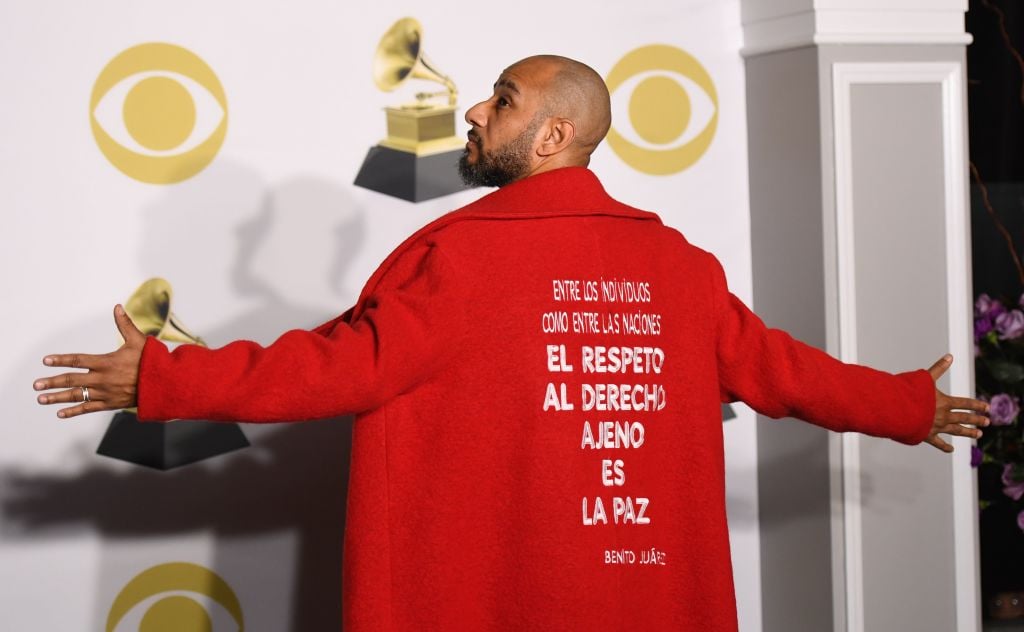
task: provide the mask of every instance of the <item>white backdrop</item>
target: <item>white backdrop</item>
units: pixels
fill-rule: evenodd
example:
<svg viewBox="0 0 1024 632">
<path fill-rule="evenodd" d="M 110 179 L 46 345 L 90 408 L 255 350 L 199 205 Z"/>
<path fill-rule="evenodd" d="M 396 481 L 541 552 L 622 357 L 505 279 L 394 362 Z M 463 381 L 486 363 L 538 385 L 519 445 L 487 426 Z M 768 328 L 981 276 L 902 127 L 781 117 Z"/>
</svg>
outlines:
<svg viewBox="0 0 1024 632">
<path fill-rule="evenodd" d="M 722 260 L 734 292 L 747 301 L 751 292 L 741 31 L 738 0 L 643 0 L 631 3 L 523 0 L 510 10 L 441 1 L 372 3 L 247 1 L 155 3 L 123 0 L 95 3 L 45 1 L 0 4 L 0 85 L 4 86 L 0 124 L 0 197 L 6 229 L 0 237 L 0 292 L 3 321 L 0 387 L 7 410 L 0 422 L 0 606 L 6 630 L 103 630 L 116 595 L 141 571 L 170 562 L 189 562 L 216 572 L 237 594 L 247 630 L 321 629 L 322 622 L 340 619 L 340 550 L 348 454 L 346 421 L 245 428 L 254 447 L 163 474 L 93 454 L 111 416 L 107 413 L 64 422 L 34 403 L 31 379 L 48 373 L 39 361 L 46 352 L 107 352 L 118 343 L 109 311 L 147 277 L 164 275 L 176 288 L 174 310 L 212 345 L 243 337 L 269 342 L 285 329 L 316 324 L 347 308 L 379 261 L 408 234 L 435 217 L 482 194 L 474 190 L 414 205 L 351 185 L 367 150 L 385 134 L 382 107 L 399 103 L 428 84 L 385 95 L 371 81 L 370 67 L 379 38 L 398 17 L 415 16 L 424 26 L 424 50 L 460 86 L 460 112 L 486 96 L 501 69 L 521 57 L 547 51 L 581 59 L 604 75 L 633 48 L 658 43 L 682 48 L 707 69 L 717 90 L 718 128 L 707 152 L 693 166 L 672 175 L 649 176 L 630 167 L 605 145 L 591 164 L 614 197 L 654 212 Z M 99 149 L 89 125 L 90 96 L 100 71 L 122 51 L 150 41 L 185 47 L 208 63 L 225 89 L 228 121 L 225 142 L 208 168 L 181 183 L 139 183 L 114 167 Z M 760 630 L 760 587 L 754 423 L 751 412 L 725 425 L 731 530 L 741 628 Z M 139 628 L 126 614 L 117 630 Z"/>
</svg>

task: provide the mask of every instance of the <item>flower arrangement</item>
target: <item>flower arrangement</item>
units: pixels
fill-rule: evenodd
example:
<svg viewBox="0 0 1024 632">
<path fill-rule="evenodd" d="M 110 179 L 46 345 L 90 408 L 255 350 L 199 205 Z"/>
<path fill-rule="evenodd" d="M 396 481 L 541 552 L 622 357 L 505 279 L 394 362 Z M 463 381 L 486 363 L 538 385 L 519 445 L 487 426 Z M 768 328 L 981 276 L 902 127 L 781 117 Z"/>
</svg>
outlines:
<svg viewBox="0 0 1024 632">
<path fill-rule="evenodd" d="M 1024 532 L 1024 426 L 1021 419 L 1021 402 L 1024 395 L 1024 295 L 1013 307 L 982 293 L 976 300 L 974 308 L 974 330 L 976 381 L 979 398 L 990 402 L 990 424 L 972 451 L 971 466 L 1001 469 L 1001 497 L 981 499 L 982 510 L 996 502 L 1012 503 L 1018 527 Z"/>
</svg>

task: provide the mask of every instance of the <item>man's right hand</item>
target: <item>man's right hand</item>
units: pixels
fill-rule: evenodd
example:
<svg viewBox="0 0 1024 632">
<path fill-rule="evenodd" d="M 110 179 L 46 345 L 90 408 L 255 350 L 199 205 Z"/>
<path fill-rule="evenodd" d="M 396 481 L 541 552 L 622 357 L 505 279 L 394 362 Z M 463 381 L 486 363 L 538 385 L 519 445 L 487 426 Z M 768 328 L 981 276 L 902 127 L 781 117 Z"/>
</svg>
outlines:
<svg viewBox="0 0 1024 632">
<path fill-rule="evenodd" d="M 955 448 L 939 436 L 940 433 L 977 439 L 982 436 L 982 431 L 976 428 L 988 426 L 990 422 L 988 417 L 989 403 L 972 398 L 954 397 L 947 395 L 936 388 L 936 409 L 932 428 L 925 442 L 944 452 L 951 453 Z M 953 357 L 947 353 L 928 369 L 933 381 L 937 383 L 940 377 L 946 372 L 953 362 Z"/>
<path fill-rule="evenodd" d="M 79 354 L 59 354 L 44 356 L 43 363 L 47 366 L 87 370 L 83 372 L 75 371 L 36 380 L 32 387 L 37 391 L 56 391 L 40 394 L 37 399 L 38 403 L 45 405 L 58 404 L 76 404 L 57 411 L 57 417 L 68 418 L 87 413 L 130 408 L 137 405 L 137 389 L 139 366 L 146 337 L 132 322 L 120 304 L 114 308 L 115 324 L 125 342 L 117 351 L 101 355 Z"/>
</svg>

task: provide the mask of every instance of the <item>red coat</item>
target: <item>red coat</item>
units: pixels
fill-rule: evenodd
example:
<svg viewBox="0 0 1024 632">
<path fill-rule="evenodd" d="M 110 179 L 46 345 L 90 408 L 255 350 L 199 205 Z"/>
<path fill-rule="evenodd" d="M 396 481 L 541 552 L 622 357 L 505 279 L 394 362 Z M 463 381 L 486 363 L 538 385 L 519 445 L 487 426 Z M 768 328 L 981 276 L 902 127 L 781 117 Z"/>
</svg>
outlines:
<svg viewBox="0 0 1024 632">
<path fill-rule="evenodd" d="M 569 167 L 516 182 L 428 225 L 399 246 L 370 278 L 353 310 L 313 331 L 291 331 L 266 348 L 246 341 L 215 350 L 185 345 L 171 352 L 151 338 L 142 356 L 138 414 L 145 419 L 187 418 L 276 421 L 356 413 L 345 540 L 344 607 L 346 630 L 561 630 L 608 629 L 733 630 L 737 628 L 726 519 L 720 401 L 743 400 L 767 416 L 795 416 L 837 431 L 853 430 L 915 444 L 927 436 L 934 412 L 934 383 L 924 370 L 896 376 L 840 362 L 765 325 L 727 290 L 723 269 L 713 256 L 689 244 L 655 215 L 611 200 L 590 170 Z"/>
</svg>

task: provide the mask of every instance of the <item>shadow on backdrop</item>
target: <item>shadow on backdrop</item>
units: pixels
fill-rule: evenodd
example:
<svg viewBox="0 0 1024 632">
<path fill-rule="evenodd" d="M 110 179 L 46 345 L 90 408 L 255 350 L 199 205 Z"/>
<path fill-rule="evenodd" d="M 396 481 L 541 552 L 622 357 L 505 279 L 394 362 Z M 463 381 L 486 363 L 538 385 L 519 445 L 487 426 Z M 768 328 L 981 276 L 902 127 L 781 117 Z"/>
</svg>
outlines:
<svg viewBox="0 0 1024 632">
<path fill-rule="evenodd" d="M 823 429 L 807 432 L 799 427 L 809 424 L 801 420 L 789 418 L 777 420 L 759 416 L 757 420 L 758 433 L 784 432 L 789 438 L 784 448 L 769 458 L 760 454 L 755 473 L 763 493 L 768 481 L 786 481 L 787 494 L 772 494 L 770 502 L 761 499 L 756 509 L 747 499 L 727 491 L 726 500 L 731 512 L 730 525 L 750 528 L 755 519 L 761 533 L 802 522 L 812 524 L 820 522 L 821 516 L 843 511 L 844 503 L 841 497 L 829 498 L 830 477 L 839 478 L 844 474 L 842 468 L 829 460 L 828 452 L 821 447 L 821 433 L 828 433 Z M 881 514 L 898 512 L 926 486 L 932 484 L 910 464 L 898 462 L 878 465 L 873 469 L 860 471 L 859 477 L 862 508 Z M 898 477 L 902 484 L 898 488 L 890 487 L 879 489 L 877 481 L 886 476 Z M 793 463 L 801 463 L 807 474 L 799 482 L 793 479 Z M 750 475 L 750 471 L 741 471 L 743 479 Z M 877 439 L 862 437 L 870 442 Z"/>
<path fill-rule="evenodd" d="M 62 475 L 8 469 L 0 472 L 0 531 L 5 539 L 44 539 L 91 531 L 102 533 L 105 552 L 124 540 L 207 533 L 214 537 L 212 571 L 252 567 L 251 558 L 243 564 L 232 556 L 253 552 L 231 545 L 235 539 L 286 532 L 295 543 L 290 626 L 292 630 L 341 629 L 341 563 L 351 439 L 350 417 L 296 424 L 243 425 L 253 447 L 167 472 L 121 466 L 97 455 L 82 456 L 84 467 L 78 474 Z M 242 337 L 268 343 L 288 329 L 313 327 L 346 309 L 357 293 L 339 287 L 366 234 L 365 218 L 342 187 L 312 178 L 291 180 L 267 192 L 257 173 L 236 164 L 222 162 L 201 177 L 169 189 L 166 197 L 143 210 L 145 233 L 139 250 L 144 274 L 167 277 L 179 292 L 221 282 L 252 304 L 241 314 L 198 332 L 214 347 Z M 97 595 L 97 620 L 105 620 L 110 600 L 127 578 L 101 550 Z M 211 279 L 205 261 L 215 261 L 230 244 L 214 242 L 227 233 L 237 237 L 229 279 Z M 281 559 L 259 559 L 261 577 L 284 576 Z M 61 335 L 41 344 L 37 354 L 64 351 Z M 77 421 L 105 426 L 112 414 L 105 413 Z M 249 620 L 258 615 L 260 604 L 243 604 Z M 319 296 L 320 305 L 308 305 L 308 296 Z M 266 608 L 281 601 L 268 596 Z M 233 222 L 217 231 L 217 222 Z M 90 319 L 89 333 L 98 326 Z"/>
</svg>

